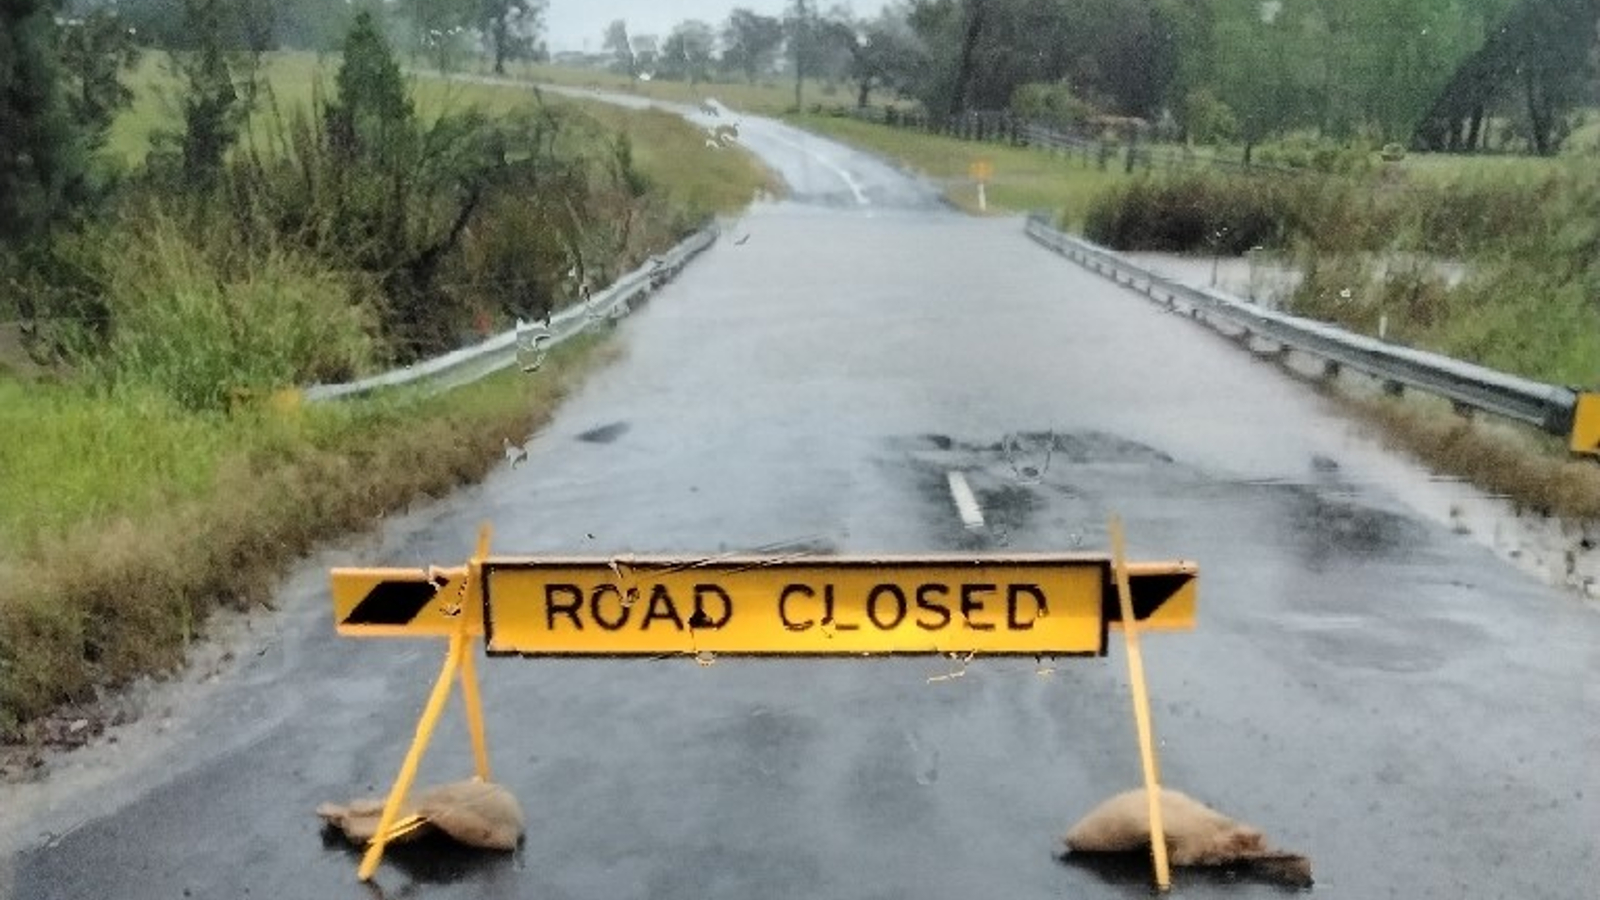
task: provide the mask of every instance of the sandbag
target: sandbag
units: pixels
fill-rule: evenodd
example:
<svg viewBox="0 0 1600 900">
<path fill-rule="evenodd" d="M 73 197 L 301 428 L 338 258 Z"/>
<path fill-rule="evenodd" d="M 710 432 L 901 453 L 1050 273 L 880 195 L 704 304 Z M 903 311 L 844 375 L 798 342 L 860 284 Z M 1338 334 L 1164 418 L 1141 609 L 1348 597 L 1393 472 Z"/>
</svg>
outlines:
<svg viewBox="0 0 1600 900">
<path fill-rule="evenodd" d="M 1230 818 L 1180 792 L 1162 788 L 1160 798 L 1163 826 L 1171 863 L 1176 866 L 1213 866 L 1247 862 L 1273 877 L 1294 885 L 1309 886 L 1312 882 L 1310 860 L 1302 855 L 1270 847 L 1261 831 Z M 1135 788 L 1106 800 L 1069 829 L 1063 839 L 1070 853 L 1123 852 L 1145 849 L 1150 845 L 1149 807 L 1145 790 Z"/>
<path fill-rule="evenodd" d="M 416 799 L 416 812 L 432 825 L 459 842 L 468 846 L 496 850 L 514 850 L 523 833 L 525 821 L 520 806 L 510 791 L 495 783 L 472 780 L 442 785 L 420 793 Z"/>
<path fill-rule="evenodd" d="M 346 804 L 325 803 L 318 806 L 316 812 L 326 825 L 341 831 L 351 843 L 362 846 L 368 843 L 376 834 L 383 810 L 384 800 L 379 798 L 355 799 Z M 391 842 L 399 842 L 416 838 L 422 830 L 410 830 L 391 837 Z M 402 821 L 415 813 L 414 808 L 403 806 L 395 821 Z"/>
<path fill-rule="evenodd" d="M 391 843 L 410 840 L 430 831 L 438 831 L 467 846 L 496 850 L 514 850 L 523 833 L 525 818 L 514 796 L 502 786 L 489 782 L 470 780 L 449 783 L 419 791 L 399 812 L 395 822 L 403 822 L 413 816 L 421 820 L 422 827 L 409 829 L 391 836 Z M 364 846 L 376 835 L 384 804 L 383 799 L 359 799 L 346 804 L 324 803 L 315 810 L 326 824 L 339 830 L 355 845 Z"/>
</svg>

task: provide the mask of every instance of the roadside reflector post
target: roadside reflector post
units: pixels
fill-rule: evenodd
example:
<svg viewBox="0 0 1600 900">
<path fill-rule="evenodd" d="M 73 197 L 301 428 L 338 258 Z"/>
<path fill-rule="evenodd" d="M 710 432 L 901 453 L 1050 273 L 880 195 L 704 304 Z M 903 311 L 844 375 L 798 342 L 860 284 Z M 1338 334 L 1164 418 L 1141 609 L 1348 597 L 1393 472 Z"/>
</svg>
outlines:
<svg viewBox="0 0 1600 900">
<path fill-rule="evenodd" d="M 357 873 L 363 882 L 373 878 L 388 843 L 423 823 L 400 814 L 455 681 L 460 681 L 477 777 L 487 781 L 490 771 L 474 655 L 481 636 L 487 655 L 550 658 L 770 657 L 789 656 L 848 658 L 895 655 L 1050 657 L 1107 655 L 1111 629 L 1121 629 L 1128 646 L 1147 788 L 1158 784 L 1138 637 L 1142 630 L 1188 630 L 1194 627 L 1199 567 L 1189 561 L 1129 562 L 1124 558 L 1120 523 L 1113 522 L 1114 553 L 950 554 L 907 556 L 681 556 L 491 557 L 486 526 L 467 565 L 454 568 L 339 568 L 331 572 L 336 631 L 348 637 L 448 637 L 448 651 Z M 1158 884 L 1167 885 L 1164 841 L 1156 840 Z M 1151 823 L 1160 834 L 1159 809 Z"/>
<path fill-rule="evenodd" d="M 1585 455 L 1600 456 L 1600 392 L 1579 392 L 1574 412 L 1569 447 L 1572 453 Z"/>
<path fill-rule="evenodd" d="M 1170 871 L 1162 817 L 1160 776 L 1150 717 L 1149 702 L 1139 638 L 1140 625 L 1135 615 L 1131 594 L 1129 568 L 1126 561 L 1123 530 L 1120 518 L 1112 517 L 1109 527 L 1113 564 L 1137 730 L 1147 800 L 1152 854 L 1157 887 L 1164 892 L 1170 888 Z"/>
<path fill-rule="evenodd" d="M 969 172 L 972 178 L 976 183 L 979 212 L 987 212 L 986 184 L 993 176 L 993 166 L 991 161 L 986 158 L 980 158 L 972 162 L 969 168 Z"/>
</svg>

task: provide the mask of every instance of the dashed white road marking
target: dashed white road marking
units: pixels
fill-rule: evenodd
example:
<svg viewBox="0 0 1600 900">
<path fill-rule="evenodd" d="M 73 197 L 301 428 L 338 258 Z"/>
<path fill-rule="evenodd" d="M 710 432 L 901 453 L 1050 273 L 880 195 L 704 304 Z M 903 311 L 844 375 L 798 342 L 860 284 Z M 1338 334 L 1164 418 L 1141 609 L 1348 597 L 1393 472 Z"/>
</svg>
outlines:
<svg viewBox="0 0 1600 900">
<path fill-rule="evenodd" d="M 955 470 L 947 472 L 949 488 L 959 516 L 964 526 L 970 530 L 982 529 L 985 525 L 982 511 L 974 494 L 963 473 Z"/>
</svg>

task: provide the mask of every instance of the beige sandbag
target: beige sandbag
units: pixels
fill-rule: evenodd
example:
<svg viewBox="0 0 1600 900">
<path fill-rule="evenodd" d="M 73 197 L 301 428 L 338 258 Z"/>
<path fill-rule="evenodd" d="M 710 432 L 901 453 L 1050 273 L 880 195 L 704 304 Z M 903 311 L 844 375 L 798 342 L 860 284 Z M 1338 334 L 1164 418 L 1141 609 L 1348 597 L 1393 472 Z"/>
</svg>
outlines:
<svg viewBox="0 0 1600 900">
<path fill-rule="evenodd" d="M 347 839 L 358 846 L 365 846 L 376 834 L 383 810 L 384 800 L 377 798 L 351 800 L 348 804 L 325 803 L 318 806 L 316 812 L 327 824 L 343 832 Z M 422 829 L 410 829 L 390 837 L 393 842 L 409 840 L 422 833 Z M 414 814 L 414 808 L 403 807 L 396 821 L 403 821 Z"/>
<path fill-rule="evenodd" d="M 473 780 L 447 784 L 422 792 L 416 799 L 417 812 L 432 825 L 465 845 L 492 850 L 514 850 L 523 833 L 524 817 L 517 800 L 506 788 L 494 783 Z"/>
<path fill-rule="evenodd" d="M 1312 882 L 1310 861 L 1303 855 L 1271 848 L 1260 830 L 1231 819 L 1180 792 L 1162 788 L 1160 795 L 1163 828 L 1173 866 L 1211 866 L 1248 862 L 1271 876 L 1294 885 L 1309 886 Z M 1141 788 L 1116 795 L 1102 803 L 1071 828 L 1063 839 L 1073 853 L 1134 851 L 1147 848 L 1151 841 L 1147 795 Z"/>
<path fill-rule="evenodd" d="M 407 828 L 389 837 L 391 842 L 410 840 L 433 828 L 468 846 L 497 850 L 514 850 L 523 832 L 524 820 L 520 806 L 508 789 L 494 783 L 471 780 L 444 784 L 418 792 L 410 803 L 403 806 L 396 818 L 397 825 L 416 818 L 424 827 Z M 340 830 L 354 844 L 365 845 L 376 835 L 384 804 L 383 799 L 359 799 L 344 805 L 330 803 L 319 805 L 316 813 L 328 824 Z"/>
</svg>

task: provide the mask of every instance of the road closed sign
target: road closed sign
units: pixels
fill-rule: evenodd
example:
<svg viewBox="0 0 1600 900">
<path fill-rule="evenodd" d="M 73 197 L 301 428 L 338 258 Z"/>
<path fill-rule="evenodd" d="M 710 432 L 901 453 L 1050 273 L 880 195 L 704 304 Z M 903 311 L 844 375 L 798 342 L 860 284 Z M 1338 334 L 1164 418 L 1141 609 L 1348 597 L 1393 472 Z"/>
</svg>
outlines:
<svg viewBox="0 0 1600 900">
<path fill-rule="evenodd" d="M 688 653 L 744 655 L 853 655 L 963 653 L 1034 656 L 1104 653 L 1108 626 L 1117 616 L 1109 559 L 1095 556 L 1044 555 L 1019 557 L 833 558 L 819 559 L 722 558 L 712 559 L 633 558 L 489 560 L 482 565 L 484 630 L 489 653 L 546 656 L 647 656 Z M 1153 627 L 1189 627 L 1193 617 L 1195 567 L 1185 562 L 1130 566 L 1136 613 Z"/>
</svg>

